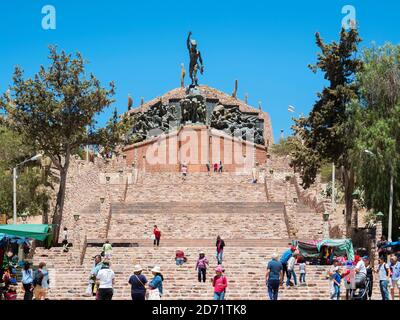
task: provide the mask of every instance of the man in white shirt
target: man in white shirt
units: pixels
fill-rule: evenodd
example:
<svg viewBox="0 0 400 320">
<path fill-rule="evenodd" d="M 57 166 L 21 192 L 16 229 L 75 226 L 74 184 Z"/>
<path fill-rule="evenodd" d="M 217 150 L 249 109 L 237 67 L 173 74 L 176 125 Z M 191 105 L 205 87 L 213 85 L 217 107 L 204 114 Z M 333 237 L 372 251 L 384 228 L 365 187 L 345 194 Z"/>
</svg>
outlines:
<svg viewBox="0 0 400 320">
<path fill-rule="evenodd" d="M 115 283 L 115 275 L 113 271 L 111 270 L 109 261 L 104 261 L 103 264 L 102 269 L 97 273 L 97 277 L 98 293 L 97 300 L 111 300 L 113 295 L 113 286 Z"/>
<path fill-rule="evenodd" d="M 364 259 L 359 258 L 361 257 L 357 255 L 355 257 L 356 266 L 355 267 L 356 277 L 355 275 L 356 288 L 362 288 L 365 284 L 366 280 L 366 276 L 367 272 L 365 264 L 363 260 Z"/>
<path fill-rule="evenodd" d="M 286 286 L 289 287 L 291 278 L 293 277 L 295 287 L 296 285 L 297 287 L 297 277 L 295 271 L 295 266 L 297 255 L 298 254 L 295 254 L 290 257 L 287 263 L 287 277 Z"/>
</svg>

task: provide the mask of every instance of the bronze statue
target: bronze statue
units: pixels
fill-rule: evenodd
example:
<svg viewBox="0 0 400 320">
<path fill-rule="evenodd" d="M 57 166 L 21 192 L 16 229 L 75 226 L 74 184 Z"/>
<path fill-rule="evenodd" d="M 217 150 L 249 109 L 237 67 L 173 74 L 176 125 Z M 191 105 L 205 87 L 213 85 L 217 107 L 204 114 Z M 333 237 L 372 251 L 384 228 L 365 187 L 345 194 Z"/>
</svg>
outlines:
<svg viewBox="0 0 400 320">
<path fill-rule="evenodd" d="M 236 99 L 237 95 L 238 85 L 238 80 L 235 80 L 234 91 L 232 93 L 232 97 Z"/>
<path fill-rule="evenodd" d="M 191 87 L 199 86 L 198 85 L 197 71 L 200 69 L 200 73 L 203 74 L 204 70 L 204 67 L 200 51 L 197 48 L 197 43 L 195 40 L 191 39 L 192 32 L 189 32 L 187 40 L 187 47 L 189 51 L 190 59 L 189 71 L 189 75 L 192 81 Z M 199 67 L 198 61 L 200 62 L 200 66 Z"/>
</svg>

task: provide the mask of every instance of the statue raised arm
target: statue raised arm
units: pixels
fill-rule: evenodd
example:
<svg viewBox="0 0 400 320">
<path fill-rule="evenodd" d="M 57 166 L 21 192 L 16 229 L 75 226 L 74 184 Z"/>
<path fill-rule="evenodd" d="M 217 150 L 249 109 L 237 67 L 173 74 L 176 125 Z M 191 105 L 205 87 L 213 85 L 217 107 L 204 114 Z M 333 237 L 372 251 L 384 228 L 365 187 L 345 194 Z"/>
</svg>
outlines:
<svg viewBox="0 0 400 320">
<path fill-rule="evenodd" d="M 204 70 L 203 62 L 200 51 L 197 48 L 197 44 L 196 40 L 190 38 L 192 34 L 193 33 L 189 32 L 187 40 L 187 45 L 189 52 L 190 59 L 189 70 L 189 75 L 192 81 L 191 87 L 199 86 L 198 85 L 197 72 L 199 69 L 202 75 Z M 200 67 L 198 62 L 198 61 L 200 62 Z"/>
</svg>

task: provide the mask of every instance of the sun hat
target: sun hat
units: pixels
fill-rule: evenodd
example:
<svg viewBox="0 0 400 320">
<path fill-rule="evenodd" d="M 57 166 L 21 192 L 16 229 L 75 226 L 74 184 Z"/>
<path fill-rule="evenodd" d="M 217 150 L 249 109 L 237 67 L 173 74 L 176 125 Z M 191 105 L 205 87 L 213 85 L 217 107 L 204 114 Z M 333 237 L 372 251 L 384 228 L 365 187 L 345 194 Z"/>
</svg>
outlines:
<svg viewBox="0 0 400 320">
<path fill-rule="evenodd" d="M 151 271 L 151 272 L 160 273 L 161 273 L 161 271 L 160 266 L 154 266 L 152 270 Z"/>
<path fill-rule="evenodd" d="M 133 272 L 141 272 L 143 270 L 141 266 L 142 265 L 135 265 L 134 268 Z"/>
<path fill-rule="evenodd" d="M 204 255 L 205 254 L 204 251 L 201 250 L 199 253 L 199 254 L 203 254 Z"/>
<path fill-rule="evenodd" d="M 215 269 L 216 272 L 221 272 L 221 274 L 224 270 L 221 266 L 217 266 Z"/>
</svg>

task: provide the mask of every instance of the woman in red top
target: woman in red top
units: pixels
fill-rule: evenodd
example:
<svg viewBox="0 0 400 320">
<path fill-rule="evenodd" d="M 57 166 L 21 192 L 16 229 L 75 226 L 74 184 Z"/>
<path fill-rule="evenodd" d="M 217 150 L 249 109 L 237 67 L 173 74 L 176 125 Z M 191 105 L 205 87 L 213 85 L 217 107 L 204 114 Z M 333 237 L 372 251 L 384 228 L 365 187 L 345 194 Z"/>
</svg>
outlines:
<svg viewBox="0 0 400 320">
<path fill-rule="evenodd" d="M 161 236 L 161 232 L 158 228 L 157 225 L 154 225 L 154 231 L 153 229 L 154 239 L 154 246 L 159 246 Z"/>
<path fill-rule="evenodd" d="M 223 275 L 224 269 L 221 267 L 223 266 L 219 266 L 215 269 L 216 273 L 216 274 L 212 280 L 213 285 L 214 289 L 214 300 L 224 300 L 225 298 L 225 294 L 228 284 L 226 276 Z"/>
</svg>

